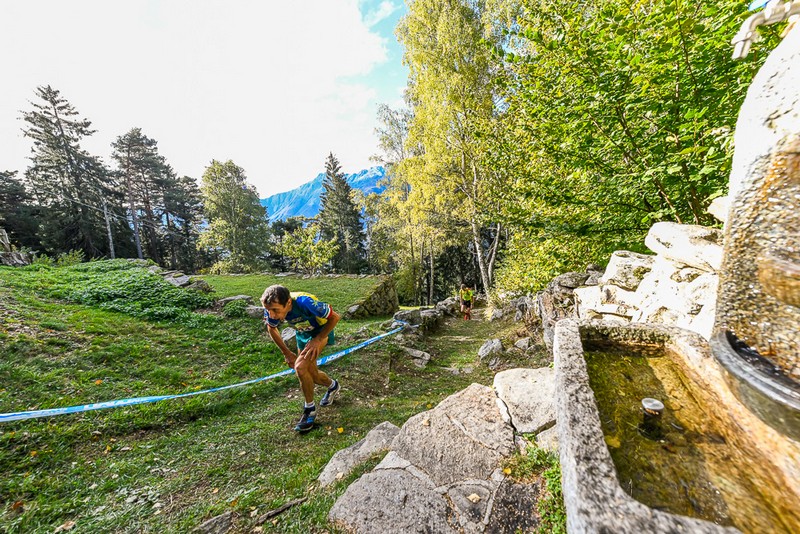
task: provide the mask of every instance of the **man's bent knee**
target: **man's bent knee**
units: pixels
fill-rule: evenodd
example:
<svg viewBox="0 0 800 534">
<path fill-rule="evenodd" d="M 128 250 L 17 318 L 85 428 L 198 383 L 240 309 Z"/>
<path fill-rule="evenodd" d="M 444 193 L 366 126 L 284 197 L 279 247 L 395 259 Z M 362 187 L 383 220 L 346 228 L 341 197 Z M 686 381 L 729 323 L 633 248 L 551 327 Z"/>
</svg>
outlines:
<svg viewBox="0 0 800 534">
<path fill-rule="evenodd" d="M 307 375 L 311 376 L 311 372 L 314 367 L 315 362 L 305 359 L 296 363 L 295 368 L 295 372 L 299 375 Z"/>
</svg>

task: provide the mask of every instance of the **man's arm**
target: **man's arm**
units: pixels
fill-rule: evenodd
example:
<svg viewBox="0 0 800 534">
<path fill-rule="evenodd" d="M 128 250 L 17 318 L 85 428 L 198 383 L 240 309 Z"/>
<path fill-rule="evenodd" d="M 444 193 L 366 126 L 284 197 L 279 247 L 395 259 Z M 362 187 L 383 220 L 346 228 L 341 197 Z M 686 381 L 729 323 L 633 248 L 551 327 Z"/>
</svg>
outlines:
<svg viewBox="0 0 800 534">
<path fill-rule="evenodd" d="M 308 358 L 316 359 L 319 355 L 321 349 L 327 340 L 328 336 L 333 330 L 340 319 L 340 315 L 332 309 L 331 310 L 329 317 L 322 329 L 315 337 L 310 340 L 302 352 L 298 356 L 298 360 Z"/>
<path fill-rule="evenodd" d="M 294 368 L 296 363 L 297 357 L 286 345 L 277 327 L 275 327 L 268 325 L 268 332 L 271 338 L 281 351 L 284 356 L 285 363 L 291 368 Z"/>
</svg>

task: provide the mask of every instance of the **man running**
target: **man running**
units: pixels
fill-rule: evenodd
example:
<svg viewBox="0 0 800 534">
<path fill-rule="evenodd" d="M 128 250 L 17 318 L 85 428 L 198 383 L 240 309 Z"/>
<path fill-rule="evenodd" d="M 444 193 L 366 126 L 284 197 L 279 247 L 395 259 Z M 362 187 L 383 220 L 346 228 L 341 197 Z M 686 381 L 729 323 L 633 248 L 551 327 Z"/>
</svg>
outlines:
<svg viewBox="0 0 800 534">
<path fill-rule="evenodd" d="M 325 347 L 335 343 L 334 329 L 341 317 L 327 303 L 320 301 L 313 295 L 307 293 L 295 292 L 290 293 L 288 289 L 278 284 L 266 288 L 260 300 L 265 309 L 264 318 L 270 336 L 283 354 L 286 364 L 296 371 L 305 399 L 303 413 L 294 430 L 298 432 L 307 432 L 313 428 L 316 414 L 316 406 L 314 400 L 315 385 L 327 386 L 327 390 L 321 400 L 320 406 L 325 407 L 331 405 L 340 388 L 340 384 L 318 369 L 316 359 Z M 285 344 L 277 327 L 284 321 L 296 329 L 297 354 L 293 353 Z"/>
</svg>

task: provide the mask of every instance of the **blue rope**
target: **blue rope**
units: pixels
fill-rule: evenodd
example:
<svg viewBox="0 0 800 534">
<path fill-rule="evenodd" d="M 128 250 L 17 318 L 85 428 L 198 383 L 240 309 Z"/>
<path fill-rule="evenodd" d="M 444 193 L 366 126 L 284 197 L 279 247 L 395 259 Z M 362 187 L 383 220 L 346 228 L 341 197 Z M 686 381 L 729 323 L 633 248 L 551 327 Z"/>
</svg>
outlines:
<svg viewBox="0 0 800 534">
<path fill-rule="evenodd" d="M 220 391 L 257 383 L 294 373 L 294 369 L 288 369 L 283 371 L 259 378 L 246 381 L 235 384 L 180 394 L 129 398 L 82 405 L 58 408 L 0 414 L 0 423 L 13 421 L 55 416 L 59 415 L 122 407 L 193 396 Z M 408 323 L 396 320 L 401 326 L 338 352 L 318 359 L 316 364 L 321 366 L 339 359 L 344 356 L 378 341 L 383 338 L 396 333 L 403 329 Z"/>
<path fill-rule="evenodd" d="M 749 6 L 748 8 L 750 11 L 754 11 L 763 7 L 771 0 L 753 0 Z"/>
</svg>

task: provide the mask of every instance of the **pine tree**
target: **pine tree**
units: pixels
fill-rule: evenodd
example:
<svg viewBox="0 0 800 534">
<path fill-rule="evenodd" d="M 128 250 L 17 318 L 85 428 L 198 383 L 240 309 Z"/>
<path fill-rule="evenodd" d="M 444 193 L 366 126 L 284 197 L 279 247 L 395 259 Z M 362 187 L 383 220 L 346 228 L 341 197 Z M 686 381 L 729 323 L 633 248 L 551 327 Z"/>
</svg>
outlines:
<svg viewBox="0 0 800 534">
<path fill-rule="evenodd" d="M 364 243 L 365 239 L 360 212 L 353 199 L 352 188 L 347 182 L 336 157 L 331 152 L 326 161 L 326 175 L 323 181 L 323 191 L 320 198 L 320 212 L 318 217 L 324 239 L 333 239 L 342 246 L 333 258 L 333 269 L 340 272 L 357 273 L 363 267 L 365 258 Z"/>
<path fill-rule="evenodd" d="M 39 235 L 46 250 L 52 253 L 79 250 L 89 257 L 97 257 L 107 254 L 109 250 L 106 234 L 106 223 L 102 207 L 102 199 L 109 195 L 111 188 L 109 173 L 99 159 L 89 154 L 80 147 L 81 140 L 94 133 L 89 120 L 77 118 L 78 113 L 69 102 L 50 86 L 41 86 L 36 89 L 36 96 L 43 102 L 32 103 L 33 111 L 23 113 L 23 119 L 28 125 L 23 130 L 25 136 L 33 140 L 31 166 L 25 171 L 25 177 L 32 193 L 41 207 Z"/>
<path fill-rule="evenodd" d="M 190 272 L 196 272 L 199 266 L 197 246 L 203 215 L 203 206 L 200 190 L 195 180 L 187 176 L 170 180 L 164 196 L 164 216 L 166 228 L 166 239 L 170 260 L 170 268 L 175 269 L 181 269 Z"/>
<path fill-rule="evenodd" d="M 290 257 L 286 255 L 285 243 L 288 235 L 291 234 L 299 229 L 303 228 L 305 217 L 290 217 L 284 221 L 277 220 L 272 223 L 271 228 L 271 243 L 270 264 L 271 268 L 281 271 L 285 271 L 291 268 L 291 264 Z"/>
<path fill-rule="evenodd" d="M 26 190 L 22 182 L 16 178 L 16 171 L 0 171 L 0 227 L 6 230 L 12 242 L 19 245 L 35 249 L 39 248 L 40 244 L 37 234 L 38 223 L 36 206 L 32 204 L 32 198 Z"/>
<path fill-rule="evenodd" d="M 267 254 L 269 236 L 269 226 L 266 210 L 261 204 L 255 188 L 247 183 L 244 171 L 230 160 L 224 163 L 213 160 L 203 173 L 201 189 L 208 226 L 200 237 L 199 246 L 211 249 L 219 258 L 211 271 L 218 272 L 252 272 L 260 269 Z"/>
<path fill-rule="evenodd" d="M 119 138 L 112 144 L 114 150 L 112 157 L 116 163 L 127 205 L 135 240 L 138 258 L 144 258 L 142 242 L 144 237 L 148 257 L 161 264 L 162 260 L 162 248 L 164 197 L 169 186 L 175 182 L 174 174 L 162 155 L 158 154 L 157 141 L 144 135 L 140 128 L 133 128 Z"/>
</svg>

